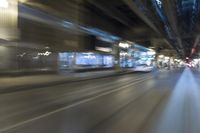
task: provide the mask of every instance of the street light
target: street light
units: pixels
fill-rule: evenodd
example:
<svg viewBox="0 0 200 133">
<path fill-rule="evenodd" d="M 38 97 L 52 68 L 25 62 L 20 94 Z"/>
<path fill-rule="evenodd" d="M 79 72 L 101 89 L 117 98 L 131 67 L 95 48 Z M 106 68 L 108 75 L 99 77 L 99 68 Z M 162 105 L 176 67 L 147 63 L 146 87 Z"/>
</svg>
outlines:
<svg viewBox="0 0 200 133">
<path fill-rule="evenodd" d="M 0 8 L 8 8 L 9 4 L 7 0 L 0 0 Z"/>
</svg>

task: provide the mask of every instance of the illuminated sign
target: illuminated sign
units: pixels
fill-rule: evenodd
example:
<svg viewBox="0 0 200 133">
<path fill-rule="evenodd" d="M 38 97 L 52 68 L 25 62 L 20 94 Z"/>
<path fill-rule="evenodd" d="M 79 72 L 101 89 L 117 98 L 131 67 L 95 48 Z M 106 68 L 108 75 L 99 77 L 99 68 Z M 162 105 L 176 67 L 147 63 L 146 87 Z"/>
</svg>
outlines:
<svg viewBox="0 0 200 133">
<path fill-rule="evenodd" d="M 52 52 L 47 51 L 43 53 L 38 53 L 38 56 L 49 56 Z"/>
</svg>

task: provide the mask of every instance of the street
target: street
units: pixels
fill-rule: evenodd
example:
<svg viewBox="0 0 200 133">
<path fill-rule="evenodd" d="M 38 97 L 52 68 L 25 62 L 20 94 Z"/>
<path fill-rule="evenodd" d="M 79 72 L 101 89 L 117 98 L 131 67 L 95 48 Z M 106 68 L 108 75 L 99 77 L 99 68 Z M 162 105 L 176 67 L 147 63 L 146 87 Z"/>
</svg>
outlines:
<svg viewBox="0 0 200 133">
<path fill-rule="evenodd" d="M 198 104 L 200 97 L 198 88 L 199 82 L 199 76 L 187 68 L 183 71 L 161 71 L 157 77 L 150 73 L 135 73 L 98 79 L 75 82 L 43 88 L 38 88 L 10 93 L 5 94 L 1 94 L 0 101 L 1 110 L 0 111 L 0 132 L 3 133 L 185 133 L 197 133 L 199 129 L 198 123 L 200 122 L 200 117 L 197 115 L 200 111 L 200 107 Z"/>
<path fill-rule="evenodd" d="M 0 133 L 200 133 L 200 29 L 200 0 L 0 0 L 0 122 Z"/>
</svg>

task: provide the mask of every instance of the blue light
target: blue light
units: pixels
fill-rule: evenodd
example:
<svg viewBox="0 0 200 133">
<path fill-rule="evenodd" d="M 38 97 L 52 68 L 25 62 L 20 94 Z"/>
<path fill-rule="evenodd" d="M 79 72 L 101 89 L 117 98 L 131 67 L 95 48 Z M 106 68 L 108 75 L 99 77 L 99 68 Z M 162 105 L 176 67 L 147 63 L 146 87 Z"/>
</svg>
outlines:
<svg viewBox="0 0 200 133">
<path fill-rule="evenodd" d="M 68 21 L 63 21 L 63 26 L 66 28 L 71 28 L 75 26 L 74 24 Z"/>
<path fill-rule="evenodd" d="M 61 20 L 59 18 L 49 14 L 43 11 L 36 9 L 30 7 L 22 4 L 19 4 L 19 9 L 21 14 L 19 14 L 22 18 L 24 14 L 25 15 L 29 16 L 29 15 L 35 18 L 39 18 L 44 20 L 53 22 L 54 20 L 54 22 L 59 21 Z"/>
<path fill-rule="evenodd" d="M 68 29 L 76 29 L 87 34 L 96 35 L 94 36 L 105 38 L 105 40 L 108 40 L 113 43 L 117 42 L 121 40 L 121 38 L 112 34 L 102 30 L 94 27 L 82 26 L 75 23 L 71 22 L 67 20 L 64 20 L 60 18 L 49 14 L 43 11 L 36 9 L 30 7 L 22 4 L 19 4 L 20 16 L 20 17 L 41 23 L 43 23 L 54 26 L 59 27 L 65 28 Z"/>
<path fill-rule="evenodd" d="M 156 10 L 156 11 L 163 22 L 166 23 L 167 21 L 167 19 L 164 13 L 163 7 L 162 4 L 162 0 L 152 0 L 154 7 Z"/>
<path fill-rule="evenodd" d="M 113 43 L 117 41 L 120 41 L 121 39 L 122 38 L 113 35 L 107 32 L 101 30 L 97 28 L 90 27 L 86 27 L 80 26 L 80 29 L 82 29 L 84 33 L 85 31 L 86 33 L 94 35 L 99 37 L 104 38 L 110 42 L 114 42 Z"/>
<path fill-rule="evenodd" d="M 156 0 L 156 2 L 160 9 L 161 7 L 162 9 L 162 1 L 160 0 Z"/>
<path fill-rule="evenodd" d="M 134 44 L 134 48 L 139 49 L 141 51 L 147 52 L 149 49 L 143 46 L 136 44 Z"/>
</svg>

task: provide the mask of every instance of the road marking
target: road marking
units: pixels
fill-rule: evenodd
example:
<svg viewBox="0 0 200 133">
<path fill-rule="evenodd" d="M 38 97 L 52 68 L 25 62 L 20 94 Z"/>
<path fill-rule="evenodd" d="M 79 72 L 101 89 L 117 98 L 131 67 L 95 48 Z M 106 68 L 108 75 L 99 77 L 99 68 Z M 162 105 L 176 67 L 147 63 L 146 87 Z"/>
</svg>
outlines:
<svg viewBox="0 0 200 133">
<path fill-rule="evenodd" d="M 122 87 L 112 90 L 111 90 L 107 92 L 102 93 L 93 97 L 89 98 L 83 100 L 61 108 L 47 113 L 28 120 L 26 120 L 22 122 L 20 122 L 11 126 L 5 127 L 7 128 L 0 129 L 0 132 L 2 133 L 13 129 L 21 126 L 35 121 L 46 117 L 50 116 L 59 112 L 64 111 L 71 108 L 75 107 L 84 103 L 86 103 L 107 95 L 121 90 L 129 87 L 133 85 L 135 85 L 139 83 L 141 83 L 152 78 L 152 75 L 150 78 L 146 78 L 143 80 L 138 81 L 133 83 L 131 83 Z"/>
</svg>

